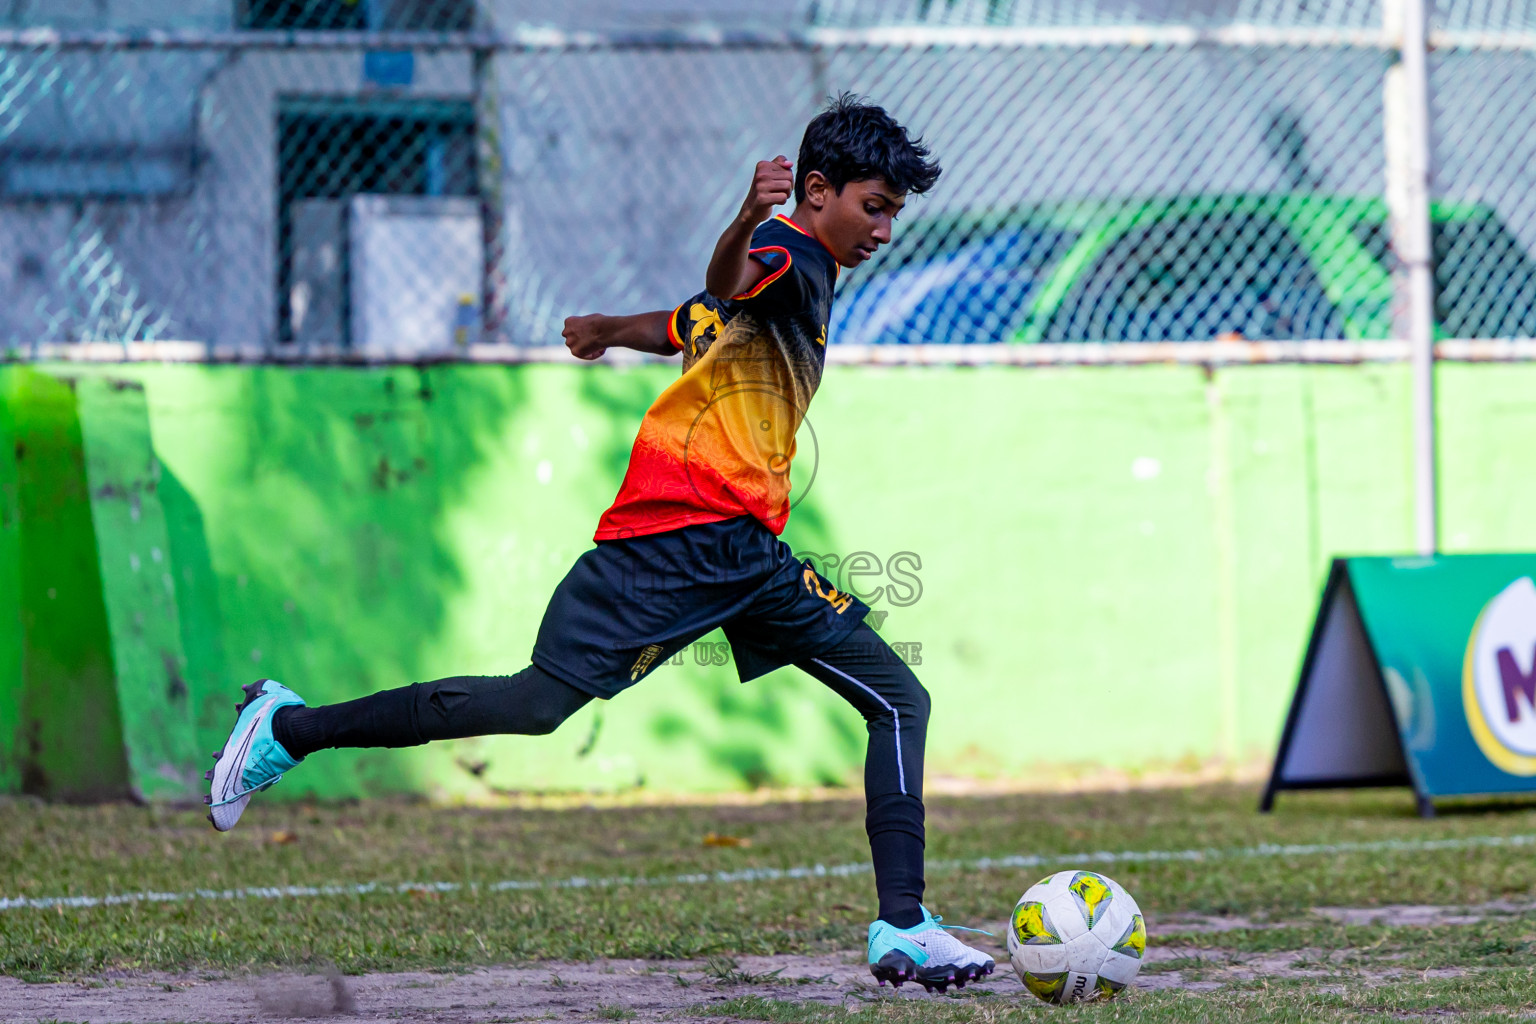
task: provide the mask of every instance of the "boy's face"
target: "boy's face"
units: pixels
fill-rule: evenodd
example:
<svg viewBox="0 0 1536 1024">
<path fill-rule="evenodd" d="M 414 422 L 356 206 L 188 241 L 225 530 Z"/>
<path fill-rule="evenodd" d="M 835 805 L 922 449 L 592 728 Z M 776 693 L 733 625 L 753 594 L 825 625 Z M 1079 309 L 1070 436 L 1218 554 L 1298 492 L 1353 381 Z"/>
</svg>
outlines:
<svg viewBox="0 0 1536 1024">
<path fill-rule="evenodd" d="M 807 199 L 815 212 L 816 235 L 832 253 L 839 264 L 852 269 L 871 257 L 878 247 L 890 243 L 892 236 L 892 222 L 906 203 L 906 194 L 897 191 L 880 178 L 854 181 L 845 184 L 840 192 L 832 187 L 819 172 L 811 171 L 805 182 Z"/>
</svg>

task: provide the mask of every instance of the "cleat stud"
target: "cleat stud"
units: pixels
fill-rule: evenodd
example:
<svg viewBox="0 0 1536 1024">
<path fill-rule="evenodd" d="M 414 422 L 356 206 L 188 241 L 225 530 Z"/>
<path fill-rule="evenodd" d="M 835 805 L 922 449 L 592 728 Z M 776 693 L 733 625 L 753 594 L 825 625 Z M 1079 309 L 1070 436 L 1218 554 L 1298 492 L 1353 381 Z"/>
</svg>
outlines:
<svg viewBox="0 0 1536 1024">
<path fill-rule="evenodd" d="M 886 980 L 882 978 L 878 979 L 878 986 L 882 988 L 886 987 Z"/>
<path fill-rule="evenodd" d="M 211 805 L 212 801 L 212 795 L 205 795 L 203 797 L 205 805 Z"/>
<path fill-rule="evenodd" d="M 210 824 L 214 825 L 216 828 L 216 823 L 211 812 L 206 817 Z"/>
<path fill-rule="evenodd" d="M 213 752 L 212 757 L 215 761 L 219 760 L 222 755 L 222 750 Z"/>
<path fill-rule="evenodd" d="M 214 777 L 214 771 L 211 769 L 204 773 L 203 778 L 207 781 L 212 781 Z"/>
</svg>

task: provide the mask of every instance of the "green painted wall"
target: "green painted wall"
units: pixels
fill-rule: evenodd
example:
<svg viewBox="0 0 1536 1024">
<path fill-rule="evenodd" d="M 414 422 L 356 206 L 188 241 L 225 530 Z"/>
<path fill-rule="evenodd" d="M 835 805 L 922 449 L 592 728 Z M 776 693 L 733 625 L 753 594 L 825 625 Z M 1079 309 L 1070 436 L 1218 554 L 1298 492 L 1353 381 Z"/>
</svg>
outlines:
<svg viewBox="0 0 1536 1024">
<path fill-rule="evenodd" d="M 814 484 L 793 515 L 785 540 L 873 598 L 887 640 L 922 644 L 918 673 L 935 696 L 929 775 L 1020 775 L 1092 764 L 1139 768 L 1193 758 L 1247 758 L 1273 748 L 1328 557 L 1407 550 L 1412 542 L 1408 379 L 1406 367 L 1257 367 L 1217 371 L 1175 367 L 1026 369 L 829 369 L 803 434 L 795 479 L 803 485 L 816 451 Z M 267 674 L 324 703 L 438 675 L 513 672 L 524 666 L 549 593 L 582 550 L 617 486 L 639 418 L 676 369 L 567 366 L 357 369 L 105 367 L 95 376 L 138 381 L 143 390 L 91 386 L 77 400 L 90 472 L 154 494 L 144 522 L 97 496 L 97 581 L 109 612 L 91 628 L 110 637 L 117 692 L 158 710 L 124 717 L 135 785 L 149 796 L 173 794 L 221 742 L 240 683 Z M 792 669 L 741 687 L 730 667 L 695 665 L 691 654 L 612 702 L 597 702 L 551 737 L 476 739 L 403 751 L 321 752 L 273 793 L 338 797 L 403 789 L 450 797 L 506 790 L 723 789 L 765 783 L 856 783 L 864 744 L 859 717 Z M 1536 519 L 1524 513 L 1536 488 L 1536 366 L 1444 365 L 1440 372 L 1445 549 L 1458 552 L 1536 547 Z M 27 582 L 26 479 L 20 479 L 21 618 L 41 600 Z M 121 571 L 163 541 L 171 580 Z M 6 756 L 7 685 L 0 681 L 0 788 L 19 784 Z M 96 444 L 96 423 L 119 441 Z M 8 599 L 0 576 L 0 635 Z"/>
</svg>

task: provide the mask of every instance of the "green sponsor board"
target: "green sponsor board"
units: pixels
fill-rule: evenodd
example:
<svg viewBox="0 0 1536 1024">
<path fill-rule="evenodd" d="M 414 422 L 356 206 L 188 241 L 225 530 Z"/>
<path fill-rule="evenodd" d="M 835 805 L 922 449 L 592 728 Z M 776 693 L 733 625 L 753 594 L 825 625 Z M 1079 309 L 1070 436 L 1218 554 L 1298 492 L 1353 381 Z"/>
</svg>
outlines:
<svg viewBox="0 0 1536 1024">
<path fill-rule="evenodd" d="M 1269 810 L 1279 789 L 1405 784 L 1415 788 L 1421 813 L 1431 815 L 1436 797 L 1536 793 L 1536 554 L 1492 554 L 1407 558 L 1372 557 L 1334 560 L 1261 809 Z"/>
</svg>

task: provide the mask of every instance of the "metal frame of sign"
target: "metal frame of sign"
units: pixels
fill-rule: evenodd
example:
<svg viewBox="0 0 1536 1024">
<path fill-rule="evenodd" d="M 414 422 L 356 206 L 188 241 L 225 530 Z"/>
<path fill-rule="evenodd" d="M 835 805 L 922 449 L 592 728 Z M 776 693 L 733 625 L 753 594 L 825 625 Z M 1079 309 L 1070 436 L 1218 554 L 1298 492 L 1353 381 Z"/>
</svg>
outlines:
<svg viewBox="0 0 1536 1024">
<path fill-rule="evenodd" d="M 1349 581 L 1348 559 L 1336 558 L 1331 564 L 1275 759 L 1259 808 L 1262 813 L 1271 811 L 1279 791 L 1330 788 L 1360 788 L 1409 785 L 1414 791 L 1419 815 L 1432 818 L 1435 806 L 1417 779 L 1402 741 L 1377 653 Z M 1290 759 L 1299 741 L 1308 739 L 1300 733 L 1309 698 L 1320 697 L 1318 676 L 1325 669 L 1339 667 L 1324 664 L 1325 645 L 1334 657 L 1356 655 L 1356 663 L 1334 678 L 1332 685 L 1356 688 L 1355 699 L 1378 707 L 1357 707 L 1353 726 L 1375 744 L 1376 750 L 1334 749 L 1331 768 L 1287 778 Z M 1359 771 L 1350 771 L 1349 760 L 1363 758 L 1366 762 Z M 1384 767 L 1382 760 L 1395 754 L 1397 767 Z M 1330 634 L 1330 629 L 1344 628 L 1344 635 Z M 1370 701 L 1371 694 L 1379 695 L 1379 702 Z M 1341 693 L 1330 694 L 1337 701 Z"/>
</svg>

